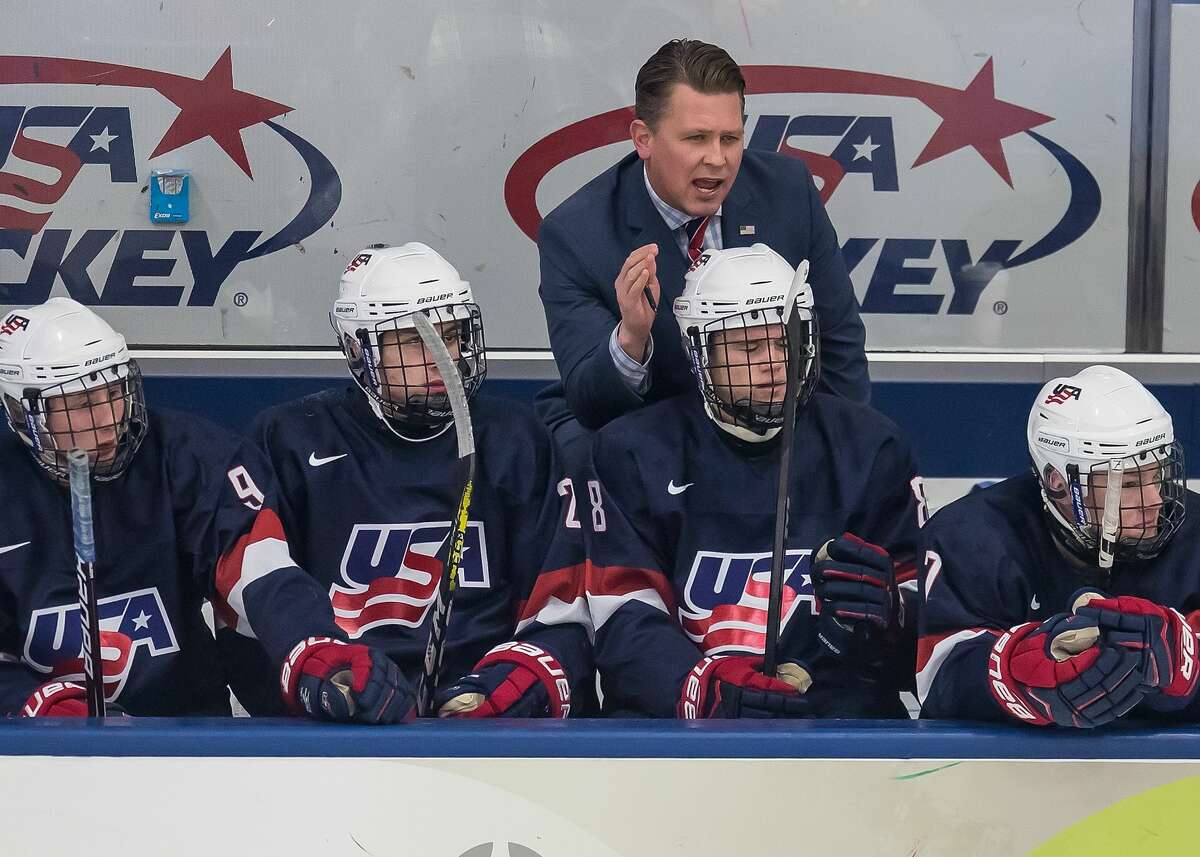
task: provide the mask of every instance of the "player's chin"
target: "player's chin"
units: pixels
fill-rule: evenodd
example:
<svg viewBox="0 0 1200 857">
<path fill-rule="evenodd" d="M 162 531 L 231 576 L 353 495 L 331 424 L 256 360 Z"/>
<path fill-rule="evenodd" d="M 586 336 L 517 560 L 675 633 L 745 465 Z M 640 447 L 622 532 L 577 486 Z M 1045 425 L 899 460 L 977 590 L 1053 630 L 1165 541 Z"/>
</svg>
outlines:
<svg viewBox="0 0 1200 857">
<path fill-rule="evenodd" d="M 93 450 L 88 451 L 89 462 L 93 465 L 111 465 L 116 459 L 118 450 L 113 447 Z"/>
</svg>

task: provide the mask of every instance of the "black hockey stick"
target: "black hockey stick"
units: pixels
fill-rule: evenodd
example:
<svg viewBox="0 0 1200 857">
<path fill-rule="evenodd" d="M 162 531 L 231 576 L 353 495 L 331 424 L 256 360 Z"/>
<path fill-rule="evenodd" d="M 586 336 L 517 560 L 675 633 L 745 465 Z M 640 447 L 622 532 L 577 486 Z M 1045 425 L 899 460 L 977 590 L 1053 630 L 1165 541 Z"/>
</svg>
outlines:
<svg viewBox="0 0 1200 857">
<path fill-rule="evenodd" d="M 790 469 L 790 461 L 793 444 L 800 378 L 800 318 L 795 306 L 796 290 L 793 285 L 784 307 L 787 344 L 787 375 L 782 427 L 780 433 L 779 464 L 776 507 L 763 671 L 767 677 L 775 677 L 778 665 L 778 646 L 782 608 L 785 547 L 788 524 Z"/>
<path fill-rule="evenodd" d="M 83 643 L 82 647 L 85 685 L 89 717 L 105 717 L 105 704 L 103 670 L 96 667 L 102 661 L 94 565 L 96 560 L 88 455 L 77 448 L 68 454 L 69 478 L 73 536 L 77 562 L 78 593 Z"/>
<path fill-rule="evenodd" d="M 462 495 L 448 536 L 449 550 L 437 590 L 422 672 L 417 689 L 417 716 L 434 716 L 433 703 L 444 655 L 447 629 L 454 597 L 458 584 L 473 487 L 475 451 L 472 425 L 462 378 L 440 333 L 424 313 L 417 311 L 412 316 L 416 329 L 435 363 L 445 385 L 456 431 L 459 463 L 464 475 Z"/>
</svg>

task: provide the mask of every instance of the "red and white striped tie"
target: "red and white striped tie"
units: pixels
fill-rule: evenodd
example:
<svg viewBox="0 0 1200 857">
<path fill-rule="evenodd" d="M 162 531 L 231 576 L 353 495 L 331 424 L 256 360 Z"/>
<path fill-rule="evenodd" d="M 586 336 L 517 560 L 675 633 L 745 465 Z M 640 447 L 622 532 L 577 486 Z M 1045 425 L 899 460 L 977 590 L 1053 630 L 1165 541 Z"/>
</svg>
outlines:
<svg viewBox="0 0 1200 857">
<path fill-rule="evenodd" d="M 703 249 L 704 239 L 709 221 L 709 215 L 699 218 L 695 218 L 689 221 L 684 225 L 685 233 L 688 239 L 687 252 L 690 262 L 695 263 L 699 258 Z"/>
</svg>

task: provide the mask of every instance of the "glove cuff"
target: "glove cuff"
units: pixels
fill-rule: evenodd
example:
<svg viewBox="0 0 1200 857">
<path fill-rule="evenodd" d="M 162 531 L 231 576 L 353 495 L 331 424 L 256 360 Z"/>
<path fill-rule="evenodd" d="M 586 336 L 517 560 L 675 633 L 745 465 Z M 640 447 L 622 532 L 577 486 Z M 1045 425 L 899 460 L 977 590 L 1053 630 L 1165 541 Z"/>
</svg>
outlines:
<svg viewBox="0 0 1200 857">
<path fill-rule="evenodd" d="M 990 651 L 988 663 L 988 686 L 998 706 L 1008 715 L 1022 722 L 1042 726 L 1053 724 L 1052 718 L 1038 712 L 1036 703 L 1024 692 L 1022 684 L 1012 677 L 1010 666 L 1011 655 L 1020 641 L 1040 626 L 1038 622 L 1028 622 L 1014 627 L 999 637 Z"/>
<path fill-rule="evenodd" d="M 297 643 L 290 651 L 281 669 L 280 678 L 282 697 L 290 713 L 298 716 L 312 713 L 311 707 L 298 697 L 297 688 L 302 671 L 303 664 L 306 659 L 329 645 L 349 645 L 343 641 L 328 637 L 310 637 Z"/>
<path fill-rule="evenodd" d="M 52 681 L 39 686 L 27 700 L 22 708 L 21 716 L 26 717 L 53 716 L 87 716 L 86 691 L 85 686 L 72 682 Z M 52 712 L 53 708 L 72 701 L 80 701 L 82 708 L 80 713 L 63 711 L 56 714 Z"/>
<path fill-rule="evenodd" d="M 571 687 L 564 668 L 550 652 L 532 643 L 519 641 L 510 641 L 494 647 L 476 664 L 473 671 L 477 672 L 492 664 L 509 663 L 532 674 L 546 688 L 550 707 L 550 716 L 554 718 L 568 718 L 571 708 Z"/>
<path fill-rule="evenodd" d="M 704 657 L 692 669 L 684 679 L 676 709 L 677 718 L 692 720 L 706 718 L 709 712 L 719 699 L 719 691 L 714 694 L 711 687 L 719 659 L 712 657 Z M 716 699 L 709 699 L 715 695 Z"/>
</svg>

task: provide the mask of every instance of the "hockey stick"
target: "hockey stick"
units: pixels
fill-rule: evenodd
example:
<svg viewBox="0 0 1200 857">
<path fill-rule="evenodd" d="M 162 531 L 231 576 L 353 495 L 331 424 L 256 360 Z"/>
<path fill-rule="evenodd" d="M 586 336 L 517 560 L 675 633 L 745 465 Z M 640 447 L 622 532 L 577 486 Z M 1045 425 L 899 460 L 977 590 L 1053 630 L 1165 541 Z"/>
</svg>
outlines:
<svg viewBox="0 0 1200 857">
<path fill-rule="evenodd" d="M 78 593 L 83 643 L 84 680 L 89 716 L 103 718 L 105 713 L 103 670 L 97 670 L 97 662 L 102 661 L 100 644 L 99 623 L 94 566 L 96 560 L 88 455 L 79 448 L 68 453 L 68 462 L 73 536 L 77 562 Z"/>
<path fill-rule="evenodd" d="M 437 590 L 422 672 L 417 689 L 417 716 L 428 716 L 436 713 L 432 709 L 445 650 L 446 634 L 454 596 L 457 589 L 473 488 L 475 453 L 473 432 L 462 378 L 438 330 L 423 312 L 417 311 L 412 316 L 416 329 L 435 363 L 446 387 L 457 436 L 458 459 L 464 474 L 464 486 L 448 538 L 449 550 Z"/>
<path fill-rule="evenodd" d="M 1110 463 L 1107 478 L 1104 504 L 1100 532 L 1098 556 L 1098 567 L 1105 570 L 1111 569 L 1114 561 L 1120 529 L 1121 496 L 1124 474 L 1124 461 L 1119 459 Z"/>
<path fill-rule="evenodd" d="M 763 668 L 764 676 L 775 677 L 778 665 L 778 645 L 782 611 L 784 564 L 789 505 L 790 461 L 793 444 L 799 388 L 800 348 L 800 318 L 795 306 L 797 294 L 807 272 L 807 263 L 803 265 L 789 292 L 784 306 L 787 341 L 787 375 L 782 429 L 780 433 L 780 452 L 776 502 L 775 522 Z"/>
</svg>

